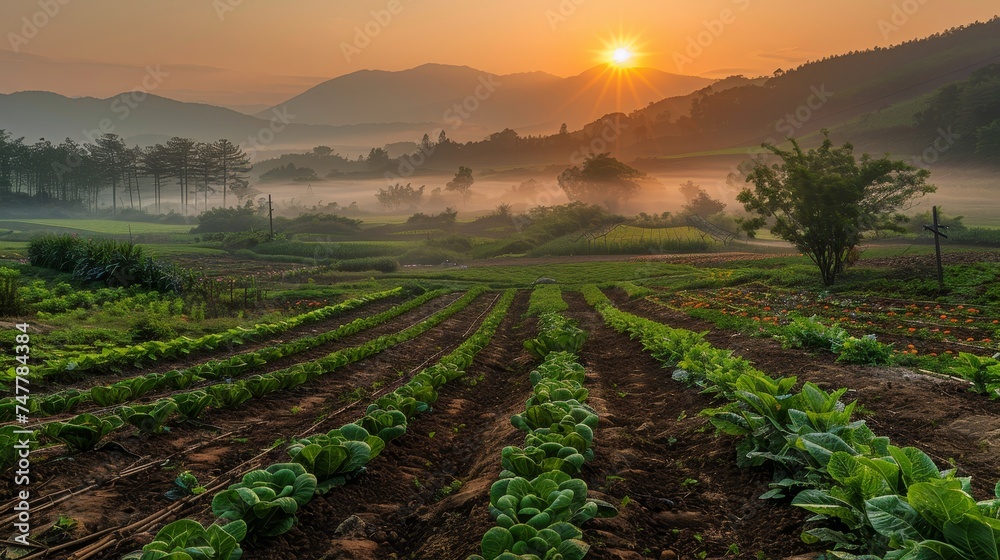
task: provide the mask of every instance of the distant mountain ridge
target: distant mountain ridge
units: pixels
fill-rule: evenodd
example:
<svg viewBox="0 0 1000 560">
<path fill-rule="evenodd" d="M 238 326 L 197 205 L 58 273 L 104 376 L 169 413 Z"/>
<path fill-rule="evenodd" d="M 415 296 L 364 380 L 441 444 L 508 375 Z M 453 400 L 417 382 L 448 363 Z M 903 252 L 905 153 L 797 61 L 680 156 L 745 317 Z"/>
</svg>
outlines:
<svg viewBox="0 0 1000 560">
<path fill-rule="evenodd" d="M 607 113 L 618 111 L 631 111 L 667 97 L 689 94 L 714 82 L 710 79 L 672 74 L 649 68 L 635 68 L 623 71 L 602 64 L 576 76 L 562 78 L 542 72 L 496 75 L 470 67 L 435 64 L 426 64 L 412 69 L 396 72 L 363 70 L 326 81 L 279 105 L 297 114 L 302 122 L 333 125 L 369 123 L 426 121 L 446 123 L 450 126 L 478 125 L 489 129 L 545 127 L 554 133 L 563 122 L 572 127 L 578 127 Z"/>
</svg>

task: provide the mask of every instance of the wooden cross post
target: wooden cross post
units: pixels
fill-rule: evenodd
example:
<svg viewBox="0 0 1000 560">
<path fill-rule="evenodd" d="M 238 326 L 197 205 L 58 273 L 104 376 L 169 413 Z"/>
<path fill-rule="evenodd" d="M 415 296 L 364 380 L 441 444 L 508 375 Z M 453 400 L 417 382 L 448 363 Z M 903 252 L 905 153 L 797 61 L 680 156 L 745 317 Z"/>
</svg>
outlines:
<svg viewBox="0 0 1000 560">
<path fill-rule="evenodd" d="M 271 199 L 271 195 L 269 193 L 268 197 L 269 211 L 269 237 L 272 241 L 274 239 L 273 222 L 273 208 Z"/>
<path fill-rule="evenodd" d="M 933 233 L 935 238 L 936 257 L 939 288 L 942 292 L 944 289 L 944 283 L 943 268 L 941 254 L 940 237 L 948 238 L 945 234 L 940 231 L 941 227 L 938 221 L 938 210 L 936 205 L 932 208 L 933 226 L 924 225 L 923 228 Z"/>
</svg>

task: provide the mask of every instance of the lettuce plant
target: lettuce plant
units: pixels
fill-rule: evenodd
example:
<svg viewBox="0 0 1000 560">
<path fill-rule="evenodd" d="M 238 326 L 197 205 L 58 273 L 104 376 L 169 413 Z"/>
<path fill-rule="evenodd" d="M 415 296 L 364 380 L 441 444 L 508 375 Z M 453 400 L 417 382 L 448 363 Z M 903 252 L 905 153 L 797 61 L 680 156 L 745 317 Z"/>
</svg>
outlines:
<svg viewBox="0 0 1000 560">
<path fill-rule="evenodd" d="M 550 428 L 554 425 L 564 423 L 583 424 L 592 429 L 596 429 L 598 422 L 598 417 L 593 409 L 574 400 L 565 401 L 549 402 L 527 407 L 524 413 L 512 416 L 510 421 L 515 427 L 529 432 L 543 428 Z"/>
<path fill-rule="evenodd" d="M 271 465 L 264 470 L 257 470 L 247 473 L 240 482 L 229 486 L 227 490 L 216 495 L 212 502 L 213 513 L 223 519 L 231 521 L 244 520 L 247 525 L 248 534 L 253 538 L 260 536 L 271 537 L 285 533 L 294 525 L 298 508 L 310 501 L 317 488 L 317 480 L 315 476 L 306 472 L 305 467 L 295 463 Z"/>
<path fill-rule="evenodd" d="M 223 526 L 211 524 L 207 529 L 195 520 L 181 519 L 165 526 L 157 533 L 152 542 L 143 547 L 143 551 L 127 555 L 121 560 L 239 560 L 243 553 L 239 543 L 246 537 L 247 525 L 242 520 L 229 523 Z"/>
<path fill-rule="evenodd" d="M 563 446 L 558 443 L 550 442 L 537 447 L 528 447 L 522 448 L 510 446 L 504 448 L 501 452 L 503 471 L 499 477 L 503 478 L 520 477 L 529 479 L 534 478 L 546 472 L 560 471 L 570 475 L 578 475 L 587 459 L 573 447 Z"/>
<path fill-rule="evenodd" d="M 204 391 L 193 391 L 191 392 L 178 394 L 172 397 L 177 406 L 177 411 L 184 419 L 195 419 L 202 415 L 208 407 L 213 405 L 215 401 L 213 397 Z"/>
<path fill-rule="evenodd" d="M 567 522 L 578 526 L 584 522 L 595 517 L 609 517 L 615 514 L 614 508 L 607 503 L 587 498 L 587 487 L 586 483 L 563 472 L 555 471 L 542 474 L 531 480 L 519 477 L 502 479 L 493 484 L 490 493 L 490 510 L 500 527 L 509 529 L 517 524 L 526 524 L 536 529 L 544 529 L 557 522 Z"/>
<path fill-rule="evenodd" d="M 144 433 L 151 434 L 158 434 L 169 430 L 165 425 L 171 414 L 178 410 L 178 405 L 173 398 L 166 398 L 151 404 L 132 407 L 124 406 L 117 410 L 118 416 Z"/>
<path fill-rule="evenodd" d="M 106 434 L 123 425 L 124 421 L 119 416 L 109 416 L 103 419 L 91 414 L 81 414 L 66 422 L 54 422 L 47 424 L 43 427 L 42 432 L 48 438 L 63 442 L 73 450 L 86 451 L 96 446 Z"/>
<path fill-rule="evenodd" d="M 357 421 L 358 425 L 365 429 L 368 433 L 376 435 L 387 443 L 405 434 L 407 427 L 407 418 L 401 411 L 395 410 L 384 410 L 370 406 L 367 412 L 363 418 Z"/>
<path fill-rule="evenodd" d="M 564 560 L 582 560 L 589 551 L 589 545 L 582 541 L 582 532 L 572 524 L 561 522 L 540 530 L 527 525 L 516 525 L 510 528 L 495 527 L 486 532 L 481 542 L 482 556 L 474 555 L 467 560 L 545 560 L 557 558 Z"/>
<path fill-rule="evenodd" d="M 577 353 L 583 345 L 587 337 L 586 332 L 575 326 L 574 322 L 554 312 L 547 312 L 539 316 L 539 336 L 524 342 L 524 347 L 539 358 L 545 358 L 550 352 L 562 352 Z"/>
<path fill-rule="evenodd" d="M 86 398 L 88 395 L 76 389 L 68 389 L 38 399 L 38 411 L 47 416 L 55 415 L 71 410 Z"/>
<path fill-rule="evenodd" d="M 121 385 L 115 385 L 111 386 L 97 386 L 90 389 L 89 393 L 90 399 L 100 406 L 106 407 L 124 403 L 133 397 L 133 393 L 129 387 Z"/>
<path fill-rule="evenodd" d="M 339 429 L 298 441 L 287 448 L 292 461 L 303 466 L 308 473 L 314 474 L 317 480 L 316 494 L 324 494 L 332 488 L 342 485 L 363 472 L 366 464 L 378 455 L 385 446 L 384 441 L 377 436 L 370 435 L 367 430 L 356 424 L 348 424 Z"/>
</svg>

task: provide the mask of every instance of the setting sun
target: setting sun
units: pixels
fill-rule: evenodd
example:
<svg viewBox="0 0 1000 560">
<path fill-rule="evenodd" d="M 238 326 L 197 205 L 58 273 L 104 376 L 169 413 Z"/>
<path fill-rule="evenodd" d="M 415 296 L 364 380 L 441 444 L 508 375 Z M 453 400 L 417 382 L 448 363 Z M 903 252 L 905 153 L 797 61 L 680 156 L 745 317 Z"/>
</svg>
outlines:
<svg viewBox="0 0 1000 560">
<path fill-rule="evenodd" d="M 632 59 L 634 55 L 628 48 L 621 47 L 614 50 L 611 56 L 611 59 L 613 63 L 619 66 L 623 66 L 628 64 Z"/>
</svg>

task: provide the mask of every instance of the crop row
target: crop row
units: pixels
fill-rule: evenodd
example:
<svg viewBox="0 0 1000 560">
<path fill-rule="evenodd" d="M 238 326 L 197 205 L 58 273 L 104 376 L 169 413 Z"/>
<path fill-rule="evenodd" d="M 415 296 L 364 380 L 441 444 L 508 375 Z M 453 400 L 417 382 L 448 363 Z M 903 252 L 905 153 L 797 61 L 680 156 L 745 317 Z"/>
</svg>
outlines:
<svg viewBox="0 0 1000 560">
<path fill-rule="evenodd" d="M 586 338 L 586 333 L 553 310 L 541 313 L 538 337 L 525 342 L 526 347 L 544 360 L 530 375 L 533 393 L 526 403 L 524 412 L 511 417 L 511 424 L 526 432 L 524 447 L 508 446 L 500 452 L 503 470 L 491 488 L 489 509 L 498 524 L 485 533 L 480 544 L 482 555 L 472 555 L 468 560 L 539 560 L 546 559 L 581 560 L 589 552 L 589 545 L 582 540 L 581 524 L 592 518 L 613 516 L 617 513 L 609 503 L 588 499 L 587 483 L 577 477 L 585 463 L 594 458 L 593 439 L 599 416 L 585 403 L 589 393 L 583 386 L 586 371 L 577 361 L 576 355 Z M 561 308 L 562 295 L 550 291 L 536 308 L 540 310 Z"/>
<path fill-rule="evenodd" d="M 167 341 L 153 341 L 122 348 L 107 348 L 97 353 L 88 353 L 47 361 L 44 366 L 32 368 L 31 373 L 36 378 L 70 371 L 80 373 L 128 367 L 140 367 L 161 359 L 177 359 L 193 352 L 214 350 L 224 345 L 243 344 L 250 341 L 271 337 L 303 325 L 321 321 L 371 302 L 401 294 L 402 287 L 358 297 L 337 304 L 321 308 L 274 323 L 258 325 L 249 329 L 239 327 L 197 338 L 180 337 Z"/>
<path fill-rule="evenodd" d="M 775 469 L 775 482 L 761 498 L 792 498 L 791 504 L 813 513 L 810 528 L 801 533 L 804 542 L 826 544 L 833 558 L 871 560 L 933 559 L 964 560 L 997 559 L 1000 540 L 1000 484 L 996 489 L 997 498 L 977 503 L 971 496 L 971 479 L 957 476 L 954 470 L 940 470 L 928 455 L 916 448 L 891 446 L 888 438 L 876 436 L 863 421 L 852 419 L 855 404 L 841 401 L 846 389 L 828 392 L 807 381 L 796 393 L 796 377 L 771 378 L 728 350 L 717 349 L 703 340 L 703 334 L 673 328 L 617 310 L 597 287 L 585 287 L 584 295 L 612 328 L 640 340 L 646 350 L 667 367 L 678 366 L 672 377 L 726 402 L 721 406 L 701 411 L 720 432 L 740 437 L 737 447 L 737 463 L 744 467 L 768 464 Z"/>
<path fill-rule="evenodd" d="M 258 398 L 274 392 L 288 390 L 320 376 L 383 351 L 391 347 L 420 335 L 460 311 L 486 290 L 482 288 L 473 288 L 449 306 L 415 325 L 394 334 L 381 336 L 358 346 L 341 349 L 315 361 L 300 364 L 270 373 L 228 383 L 219 383 L 206 388 L 178 394 L 144 405 L 119 407 L 114 414 L 102 417 L 85 413 L 64 422 L 58 421 L 48 423 L 28 437 L 19 439 L 36 439 L 40 433 L 47 439 L 65 443 L 69 448 L 83 451 L 92 449 L 108 434 L 130 423 L 145 433 L 160 433 L 167 431 L 166 422 L 176 414 L 186 420 L 197 418 L 209 408 L 233 408 L 252 398 Z M 15 426 L 0 428 L 0 470 L 4 469 L 14 460 Z"/>
<path fill-rule="evenodd" d="M 706 314 L 701 310 L 712 309 L 721 314 L 759 322 L 764 325 L 780 322 L 783 316 L 793 314 L 806 316 L 817 315 L 839 324 L 887 334 L 899 334 L 923 339 L 958 342 L 989 347 L 1000 332 L 999 321 L 989 316 L 991 311 L 960 304 L 886 302 L 840 296 L 818 296 L 770 287 L 767 291 L 733 288 L 726 288 L 703 293 L 686 292 L 670 299 L 670 305 L 699 315 Z"/>
<path fill-rule="evenodd" d="M 183 519 L 164 526 L 143 550 L 127 555 L 123 559 L 153 560 L 194 558 L 188 552 L 196 548 L 201 560 L 238 560 L 242 554 L 240 543 L 245 539 L 252 541 L 285 533 L 295 524 L 297 511 L 318 495 L 322 495 L 363 473 L 368 463 L 380 454 L 387 443 L 404 435 L 410 422 L 417 414 L 427 411 L 438 398 L 438 390 L 446 383 L 463 375 L 477 354 L 489 344 L 507 313 L 515 295 L 513 289 L 504 292 L 475 333 L 437 363 L 423 370 L 402 386 L 372 403 L 362 418 L 324 434 L 317 434 L 294 442 L 286 448 L 291 460 L 246 473 L 239 482 L 214 495 L 212 502 L 212 512 L 227 524 L 204 527 L 196 521 Z"/>
<path fill-rule="evenodd" d="M 107 386 L 97 386 L 88 390 L 68 389 L 40 397 L 33 397 L 23 404 L 10 397 L 0 401 L 0 422 L 7 422 L 13 419 L 16 413 L 28 414 L 33 417 L 54 415 L 70 412 L 83 403 L 93 402 L 102 407 L 118 405 L 140 398 L 151 392 L 166 389 L 184 390 L 204 380 L 232 379 L 245 372 L 282 358 L 286 358 L 380 325 L 427 302 L 448 292 L 445 288 L 424 294 L 373 316 L 358 318 L 347 324 L 318 335 L 299 338 L 285 343 L 235 355 L 223 360 L 213 360 L 182 370 L 174 370 L 164 373 L 154 373 L 132 377 Z"/>
</svg>

